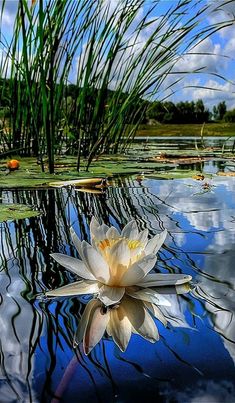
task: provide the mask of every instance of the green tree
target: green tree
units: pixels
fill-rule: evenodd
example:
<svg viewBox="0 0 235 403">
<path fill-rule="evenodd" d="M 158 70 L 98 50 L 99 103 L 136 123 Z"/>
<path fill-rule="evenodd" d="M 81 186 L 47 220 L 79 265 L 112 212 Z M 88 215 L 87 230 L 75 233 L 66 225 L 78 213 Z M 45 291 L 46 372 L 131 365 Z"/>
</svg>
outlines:
<svg viewBox="0 0 235 403">
<path fill-rule="evenodd" d="M 178 111 L 177 115 L 177 119 L 176 123 L 195 123 L 195 104 L 193 101 L 191 102 L 188 101 L 184 102 L 183 101 L 176 104 L 176 106 Z"/>
<path fill-rule="evenodd" d="M 208 121 L 210 116 L 210 114 L 209 110 L 205 108 L 203 101 L 200 99 L 196 101 L 195 106 L 195 119 L 197 123 L 209 122 Z"/>
<path fill-rule="evenodd" d="M 226 102 L 224 101 L 220 102 L 219 101 L 218 105 L 213 107 L 213 116 L 215 120 L 223 120 L 225 113 L 226 115 L 227 109 Z"/>
<path fill-rule="evenodd" d="M 164 102 L 165 114 L 164 113 L 163 123 L 174 123 L 176 121 L 177 115 L 177 109 L 174 103 L 170 101 L 166 102 Z"/>
<path fill-rule="evenodd" d="M 163 123 L 164 116 L 166 112 L 166 111 L 162 102 L 158 101 L 155 101 L 148 107 L 146 115 L 147 115 L 147 119 L 153 119 L 161 123 L 162 121 Z"/>
<path fill-rule="evenodd" d="M 235 121 L 235 109 L 234 109 L 230 111 L 227 111 L 224 116 L 224 118 L 225 122 L 232 123 L 234 123 Z"/>
</svg>

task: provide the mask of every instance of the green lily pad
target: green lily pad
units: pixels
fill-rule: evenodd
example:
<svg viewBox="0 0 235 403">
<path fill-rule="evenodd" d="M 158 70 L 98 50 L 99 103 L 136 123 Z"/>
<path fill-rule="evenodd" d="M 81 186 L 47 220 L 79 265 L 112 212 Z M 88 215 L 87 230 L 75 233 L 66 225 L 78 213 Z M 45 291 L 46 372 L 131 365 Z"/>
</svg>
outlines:
<svg viewBox="0 0 235 403">
<path fill-rule="evenodd" d="M 40 214 L 38 211 L 34 211 L 31 207 L 23 204 L 0 204 L 0 222 L 2 222 L 12 220 L 24 219 L 37 216 Z"/>
</svg>

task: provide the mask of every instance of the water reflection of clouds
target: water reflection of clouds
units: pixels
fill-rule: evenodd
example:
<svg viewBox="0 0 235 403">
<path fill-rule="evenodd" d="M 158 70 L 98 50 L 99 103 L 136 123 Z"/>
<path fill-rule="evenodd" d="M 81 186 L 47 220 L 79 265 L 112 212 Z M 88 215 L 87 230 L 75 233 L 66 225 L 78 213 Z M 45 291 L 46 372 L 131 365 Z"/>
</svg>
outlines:
<svg viewBox="0 0 235 403">
<path fill-rule="evenodd" d="M 219 381 L 215 382 L 211 380 L 204 380 L 197 383 L 191 386 L 193 387 L 187 387 L 183 390 L 179 390 L 172 388 L 166 389 L 161 391 L 161 393 L 164 397 L 166 403 L 174 402 L 177 403 L 185 402 L 190 403 L 231 403 L 235 400 L 231 400 L 235 394 L 235 387 L 233 383 L 227 380 Z"/>
<path fill-rule="evenodd" d="M 194 228 L 201 231 L 207 231 L 213 228 L 219 228 L 224 226 L 231 226 L 231 220 L 234 210 L 230 208 L 231 204 L 235 203 L 235 180 L 227 181 L 225 179 L 217 178 L 213 180 L 214 187 L 212 191 L 204 192 L 201 186 L 201 182 L 197 182 L 189 179 L 178 181 L 159 181 L 157 187 L 155 181 L 151 180 L 146 180 L 146 185 L 149 190 L 149 197 L 156 203 L 159 214 L 165 215 L 168 219 L 165 225 L 170 224 L 170 230 L 175 226 L 171 219 L 173 217 L 176 221 L 178 214 L 183 215 L 188 223 Z"/>
<path fill-rule="evenodd" d="M 166 242 L 166 247 L 161 254 L 158 264 L 161 269 L 171 268 L 176 271 L 191 272 L 193 263 L 209 276 L 197 276 L 199 289 L 208 300 L 201 306 L 197 299 L 172 296 L 172 306 L 166 313 L 173 328 L 161 329 L 161 336 L 166 339 L 172 350 L 178 352 L 192 365 L 196 363 L 199 369 L 203 368 L 204 362 L 203 352 L 207 352 L 208 361 L 206 369 L 216 376 L 216 371 L 212 366 L 221 359 L 224 366 L 229 365 L 228 374 L 232 373 L 231 367 L 233 363 L 228 354 L 235 360 L 234 345 L 230 340 L 234 340 L 235 327 L 231 321 L 231 314 L 234 310 L 234 292 L 229 283 L 234 284 L 235 276 L 233 269 L 234 265 L 235 224 L 233 220 L 234 196 L 235 181 L 229 179 L 228 183 L 223 179 L 218 179 L 212 193 L 197 194 L 201 184 L 193 180 L 175 181 L 163 181 L 143 180 L 143 186 L 131 181 L 130 186 L 115 188 L 108 188 L 105 196 L 98 199 L 91 195 L 78 195 L 69 201 L 69 192 L 58 190 L 56 194 L 71 204 L 69 212 L 71 220 L 76 222 L 78 232 L 84 238 L 86 226 L 89 221 L 91 213 L 100 218 L 113 221 L 117 226 L 122 226 L 133 217 L 137 219 L 140 228 L 150 228 L 152 235 L 165 227 L 169 232 Z M 58 356 L 58 349 L 47 351 L 46 343 L 60 331 L 50 325 L 45 335 L 34 342 L 38 347 L 38 358 L 34 369 L 34 356 L 29 357 L 32 340 L 41 330 L 37 328 L 37 320 L 33 334 L 32 329 L 35 312 L 27 299 L 26 293 L 27 285 L 35 281 L 34 287 L 35 291 L 43 281 L 48 287 L 48 270 L 41 280 L 41 269 L 46 265 L 44 260 L 51 248 L 43 249 L 43 243 L 46 243 L 46 234 L 56 234 L 55 229 L 50 226 L 50 231 L 46 232 L 46 222 L 37 217 L 42 233 L 42 244 L 37 232 L 31 234 L 31 242 L 28 246 L 21 242 L 21 237 L 24 230 L 28 231 L 28 227 L 19 226 L 13 223 L 11 236 L 12 248 L 6 240 L 2 245 L 5 252 L 5 262 L 8 266 L 9 276 L 3 270 L 0 277 L 4 279 L 0 286 L 2 296 L 8 291 L 0 308 L 2 333 L 1 340 L 3 345 L 1 354 L 5 361 L 6 373 L 12 373 L 12 382 L 19 394 L 27 401 L 27 379 L 33 388 L 32 372 L 41 369 L 41 373 L 46 373 L 47 364 L 42 360 L 42 349 L 46 358 L 53 361 L 55 352 Z M 214 388 L 214 383 L 195 384 L 191 390 L 188 385 L 186 390 L 173 390 L 179 400 L 193 403 L 206 401 L 201 400 L 203 395 L 209 398 L 223 397 L 222 401 L 231 403 L 231 394 L 226 395 L 227 385 L 220 383 L 220 392 Z M 148 370 L 154 352 L 141 340 L 134 338 L 129 348 L 133 357 L 128 353 L 140 366 L 145 365 Z M 72 253 L 65 230 L 64 221 L 60 222 L 60 216 L 64 203 L 56 216 L 59 228 L 54 248 L 64 253 L 65 244 L 67 253 Z M 187 377 L 188 368 L 182 367 L 181 375 L 177 371 L 177 356 L 171 368 L 172 360 L 163 349 L 162 362 L 166 367 L 166 377 L 170 366 L 176 379 Z M 67 335 L 68 331 L 64 324 L 73 317 L 73 312 L 78 310 L 78 305 L 70 304 L 68 308 L 60 310 L 61 314 L 62 331 Z M 0 391 L 8 403 L 7 397 L 11 393 L 9 384 L 4 383 L 4 373 L 0 373 L 2 384 Z M 64 344 L 70 355 L 69 347 L 63 341 L 61 351 L 61 361 L 57 357 L 56 369 L 62 374 L 60 363 L 65 361 Z M 156 360 L 154 369 L 163 377 L 164 372 Z M 147 358 L 138 355 L 139 349 L 146 349 Z M 190 303 L 196 304 L 193 308 L 196 318 L 193 323 L 193 315 L 190 310 Z M 16 335 L 11 325 L 14 315 L 18 315 L 15 320 Z M 161 341 L 154 346 L 154 351 L 161 351 Z M 55 301 L 51 306 L 54 310 L 60 304 Z M 197 315 L 202 315 L 203 321 L 197 322 Z M 27 378 L 28 365 L 32 365 L 30 374 Z M 199 331 L 192 331 L 189 325 L 195 326 Z M 116 370 L 120 377 L 120 360 Z M 87 383 L 84 379 L 84 392 L 87 392 Z M 199 271 L 193 269 L 194 279 Z M 52 368 L 51 379 L 56 379 Z M 20 249 L 17 256 L 17 238 Z M 54 317 L 49 311 L 48 318 Z M 188 338 L 188 346 L 183 338 Z M 3 322 L 7 315 L 8 323 Z M 23 308 L 17 312 L 17 307 Z M 209 325 L 216 331 L 210 330 Z M 19 257 L 22 252 L 22 261 Z M 219 333 L 225 336 L 220 338 Z M 41 386 L 34 387 L 39 390 Z M 34 401 L 38 400 L 33 396 Z"/>
<path fill-rule="evenodd" d="M 0 373 L 0 385 L 1 401 L 5 403 L 11 403 L 18 400 L 25 402 L 31 401 L 31 397 L 36 402 L 37 400 L 32 387 L 30 386 L 32 374 L 34 367 L 33 362 L 30 357 L 37 337 L 38 329 L 38 325 L 32 305 L 22 296 L 26 292 L 27 286 L 20 272 L 23 268 L 24 260 L 16 257 L 17 251 L 16 238 L 14 228 L 14 224 L 7 226 L 1 223 L 1 239 L 0 256 L 1 260 L 0 287 L 1 304 L 0 305 L 0 326 L 1 330 L 0 339 L 0 358 L 1 362 Z M 11 243 L 9 246 L 9 237 L 10 236 Z"/>
<path fill-rule="evenodd" d="M 146 215 L 146 219 L 153 223 L 155 218 L 159 214 L 164 225 L 170 232 L 177 246 L 183 249 L 179 252 L 184 254 L 184 250 L 192 250 L 199 253 L 193 256 L 194 260 L 199 268 L 203 270 L 204 275 L 197 276 L 199 294 L 205 298 L 204 303 L 212 326 L 222 336 L 221 340 L 235 363 L 235 323 L 234 319 L 235 307 L 235 294 L 233 286 L 235 282 L 234 260 L 235 240 L 235 215 L 234 211 L 235 203 L 235 179 L 217 178 L 212 181 L 214 185 L 213 191 L 201 194 L 199 192 L 201 184 L 189 179 L 178 181 L 162 181 L 146 180 L 144 184 L 147 188 L 147 195 L 145 200 L 139 198 L 140 208 Z M 166 242 L 170 243 L 169 236 Z"/>
<path fill-rule="evenodd" d="M 235 309 L 235 294 L 234 285 L 235 281 L 234 262 L 235 255 L 234 252 L 234 244 L 227 244 L 227 248 L 232 252 L 226 253 L 214 253 L 213 255 L 209 255 L 205 258 L 204 271 L 213 278 L 198 278 L 199 296 L 202 290 L 202 296 L 206 299 L 205 307 L 210 317 L 212 325 L 217 332 L 223 336 L 222 339 L 225 347 L 228 351 L 235 364 L 235 323 L 234 319 Z"/>
<path fill-rule="evenodd" d="M 189 222 L 191 226 L 200 231 L 208 232 L 213 228 L 221 231 L 215 231 L 208 245 L 204 244 L 204 251 L 210 253 L 204 255 L 203 272 L 210 275 L 210 278 L 198 276 L 199 285 L 207 301 L 205 307 L 210 315 L 213 327 L 217 332 L 223 336 L 222 341 L 235 363 L 235 323 L 234 319 L 235 307 L 235 294 L 234 290 L 235 276 L 234 266 L 235 234 L 234 210 L 235 202 L 235 180 L 218 179 L 218 185 L 213 192 L 201 195 L 193 195 L 193 188 L 185 188 L 185 192 L 182 192 L 182 183 L 174 185 L 174 196 L 168 197 L 168 203 L 172 204 L 181 210 L 181 214 L 185 216 Z M 165 195 L 170 192 L 165 183 L 163 187 Z M 182 247 L 182 238 L 178 235 L 178 245 Z M 199 212 L 188 213 L 199 209 Z M 160 186 L 160 194 L 162 194 L 161 185 Z M 201 244 L 199 248 L 203 251 Z M 172 186 L 169 182 L 169 188 Z"/>
<path fill-rule="evenodd" d="M 171 302 L 171 306 L 169 307 L 161 307 L 161 310 L 164 315 L 167 319 L 168 323 L 169 323 L 174 327 L 188 328 L 192 329 L 186 318 L 186 314 L 188 306 L 186 301 L 175 295 L 167 295 L 167 299 Z"/>
<path fill-rule="evenodd" d="M 30 363 L 30 352 L 34 341 L 33 334 L 37 334 L 37 328 L 33 311 L 31 304 L 27 304 L 21 294 L 25 289 L 25 284 L 18 276 L 18 267 L 14 266 L 16 276 L 12 278 L 7 274 L 1 274 L 0 291 L 2 298 L 2 302 L 0 308 L 1 348 L 0 352 L 2 365 L 1 364 L 0 376 L 3 381 L 7 377 L 11 382 L 1 382 L 0 390 L 4 403 L 10 403 L 16 400 L 19 396 L 22 401 L 30 401 L 29 397 L 33 390 L 29 391 L 29 386 L 28 382 L 31 382 L 31 375 L 33 368 L 29 369 L 33 362 Z"/>
</svg>

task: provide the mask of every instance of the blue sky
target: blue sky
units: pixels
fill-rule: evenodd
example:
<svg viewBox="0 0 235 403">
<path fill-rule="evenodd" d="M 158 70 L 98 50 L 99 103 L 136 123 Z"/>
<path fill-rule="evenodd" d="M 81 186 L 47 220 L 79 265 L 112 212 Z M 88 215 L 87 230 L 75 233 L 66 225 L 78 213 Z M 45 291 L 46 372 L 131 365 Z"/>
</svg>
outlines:
<svg viewBox="0 0 235 403">
<path fill-rule="evenodd" d="M 229 109 L 235 108 L 235 14 L 235 1 L 226 0 L 226 4 L 222 5 L 223 2 L 219 0 L 215 1 L 201 0 L 201 6 L 209 5 L 218 6 L 218 10 L 209 16 L 202 22 L 201 27 L 204 27 L 212 23 L 218 23 L 225 20 L 234 20 L 234 24 L 221 30 L 207 38 L 192 50 L 200 54 L 189 54 L 180 59 L 175 68 L 175 72 L 186 71 L 190 72 L 202 68 L 201 74 L 188 74 L 179 76 L 182 78 L 174 94 L 168 98 L 175 102 L 186 100 L 198 100 L 200 97 L 209 108 L 221 101 L 225 100 Z M 9 42 L 10 39 L 18 0 L 6 0 L 5 10 L 2 21 L 2 32 L 6 37 Z M 160 0 L 152 18 L 165 13 L 169 8 L 177 4 L 178 0 Z M 145 2 L 146 4 L 141 8 L 139 18 L 146 12 L 146 8 L 152 5 L 155 2 L 150 0 Z M 119 0 L 105 0 L 114 8 Z M 165 88 L 171 83 L 172 77 L 168 76 L 164 84 Z M 75 63 L 70 77 L 72 81 L 74 80 L 76 69 Z M 191 0 L 192 14 L 196 12 L 194 8 L 195 2 Z M 159 97 L 165 96 L 164 90 Z M 175 75 L 173 79 L 175 80 L 177 76 Z M 219 78 L 219 76 L 223 77 L 226 79 Z M 78 0 L 69 0 L 73 2 Z"/>
</svg>

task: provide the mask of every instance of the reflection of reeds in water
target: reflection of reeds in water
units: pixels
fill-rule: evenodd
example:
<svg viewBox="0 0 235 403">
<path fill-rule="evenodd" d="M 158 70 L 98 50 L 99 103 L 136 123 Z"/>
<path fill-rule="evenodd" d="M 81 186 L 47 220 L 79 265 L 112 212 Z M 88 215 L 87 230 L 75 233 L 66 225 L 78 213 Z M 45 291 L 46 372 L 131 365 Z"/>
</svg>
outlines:
<svg viewBox="0 0 235 403">
<path fill-rule="evenodd" d="M 193 272 L 202 275 L 212 281 L 212 277 L 202 271 L 191 255 L 178 246 L 175 232 L 184 230 L 178 215 L 172 215 L 172 209 L 168 200 L 159 193 L 156 195 L 151 188 L 142 187 L 136 182 L 129 179 L 124 182 L 116 182 L 117 187 L 110 187 L 101 195 L 76 192 L 72 189 L 21 191 L 3 191 L 1 197 L 5 200 L 33 205 L 42 212 L 41 216 L 25 220 L 4 223 L 0 225 L 1 301 L 0 309 L 1 327 L 1 348 L 2 376 L 6 381 L 3 392 L 16 398 L 20 397 L 32 402 L 39 400 L 38 393 L 45 401 L 52 396 L 64 372 L 61 366 L 66 367 L 74 353 L 71 349 L 73 337 L 86 302 L 85 298 L 71 298 L 57 301 L 35 300 L 35 295 L 43 290 L 57 287 L 69 282 L 72 275 L 57 266 L 50 258 L 50 252 L 60 252 L 78 256 L 71 242 L 68 225 L 72 225 L 80 237 L 89 241 L 89 232 L 88 225 L 93 215 L 107 224 L 113 224 L 120 228 L 133 217 L 137 220 L 140 229 L 149 228 L 151 236 L 165 227 L 172 230 L 169 238 L 159 255 L 158 269 L 171 272 Z M 116 349 L 114 358 L 110 353 L 111 343 L 105 340 L 86 359 L 78 353 L 78 365 L 73 377 L 81 371 L 93 385 L 95 395 L 103 376 L 113 386 L 109 393 L 116 393 L 114 382 L 109 360 L 120 360 L 146 377 L 150 376 L 144 367 L 144 363 L 120 355 Z M 189 326 L 185 319 L 185 312 L 192 312 L 188 320 L 191 325 L 199 314 L 197 302 L 188 295 L 173 298 L 174 310 L 165 313 L 169 322 L 176 328 Z M 213 319 L 212 309 L 202 301 L 199 311 L 206 309 Z M 162 337 L 166 347 L 174 352 L 174 348 Z M 33 376 L 40 380 L 37 387 L 33 380 Z M 176 359 L 184 361 L 176 350 Z M 42 369 L 38 370 L 38 362 Z M 186 365 L 193 366 L 190 362 Z M 212 298 L 207 296 L 213 303 Z"/>
<path fill-rule="evenodd" d="M 1 280 L 0 284 L 1 300 L 0 312 L 1 324 L 1 377 L 7 380 L 1 387 L 1 395 L 4 401 L 19 399 L 27 400 L 35 398 L 31 383 L 31 372 L 34 367 L 32 357 L 39 340 L 42 325 L 40 315 L 29 302 L 32 297 L 33 288 L 32 277 L 30 270 L 28 251 L 28 247 L 21 237 L 26 234 L 20 224 L 7 224 L 3 223 L 0 228 L 1 234 L 1 244 L 0 248 L 1 266 Z"/>
<path fill-rule="evenodd" d="M 5 390 L 1 389 L 2 393 L 12 397 L 34 402 L 37 398 L 32 385 L 32 376 L 35 370 L 35 362 L 40 344 L 40 339 L 48 328 L 46 341 L 40 348 L 42 354 L 51 359 L 49 365 L 45 363 L 47 371 L 42 392 L 45 396 L 51 393 L 53 375 L 56 368 L 55 346 L 72 347 L 73 331 L 77 326 L 78 317 L 83 305 L 76 299 L 59 304 L 55 312 L 47 302 L 42 301 L 32 304 L 37 293 L 62 283 L 66 280 L 68 274 L 64 272 L 59 272 L 50 258 L 49 253 L 56 251 L 65 252 L 65 244 L 70 249 L 69 253 L 74 254 L 75 252 L 70 242 L 69 227 L 69 216 L 71 209 L 75 208 L 78 215 L 80 231 L 83 238 L 87 238 L 86 222 L 88 209 L 83 208 L 87 198 L 81 195 L 81 201 L 79 205 L 79 197 L 71 197 L 71 192 L 48 190 L 45 191 L 10 191 L 2 192 L 2 196 L 5 201 L 12 202 L 29 203 L 41 211 L 41 216 L 36 219 L 22 220 L 1 224 L 0 231 L 1 289 L 1 316 L 2 320 L 1 347 L 2 377 L 7 380 Z M 99 364 L 101 370 L 108 374 L 104 367 Z M 89 372 L 85 365 L 85 370 Z"/>
<path fill-rule="evenodd" d="M 50 266 L 49 254 L 59 243 L 63 244 L 66 237 L 66 228 L 63 214 L 64 210 L 60 203 L 60 197 L 55 204 L 54 192 L 13 192 L 3 192 L 3 198 L 10 201 L 33 204 L 44 213 L 36 220 L 22 220 L 1 224 L 0 229 L 1 291 L 1 320 L 2 324 L 1 339 L 1 348 L 2 376 L 8 380 L 1 392 L 12 401 L 19 398 L 23 401 L 36 401 L 36 396 L 32 386 L 32 375 L 34 371 L 35 351 L 38 347 L 41 336 L 45 328 L 43 311 L 32 305 L 32 301 L 35 297 L 36 293 L 44 288 L 48 278 L 45 274 L 45 268 Z M 51 214 L 45 215 L 49 207 Z"/>
</svg>

